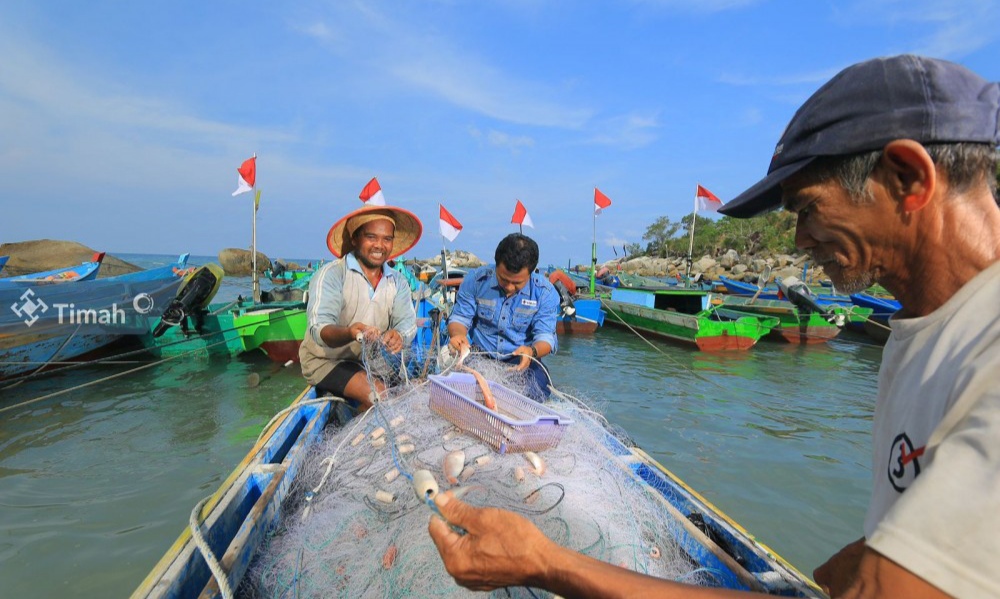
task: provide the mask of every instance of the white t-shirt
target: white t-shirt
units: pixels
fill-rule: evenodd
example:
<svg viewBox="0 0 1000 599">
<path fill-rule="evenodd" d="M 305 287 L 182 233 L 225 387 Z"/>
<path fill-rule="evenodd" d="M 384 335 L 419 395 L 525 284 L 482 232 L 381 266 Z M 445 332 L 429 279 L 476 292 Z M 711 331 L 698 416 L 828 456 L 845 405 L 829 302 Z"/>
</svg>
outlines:
<svg viewBox="0 0 1000 599">
<path fill-rule="evenodd" d="M 945 592 L 957 597 L 1000 597 L 1000 261 L 963 286 L 948 302 L 926 317 L 891 320 L 892 333 L 884 351 L 873 430 L 873 492 L 864 527 L 868 545 Z"/>
</svg>

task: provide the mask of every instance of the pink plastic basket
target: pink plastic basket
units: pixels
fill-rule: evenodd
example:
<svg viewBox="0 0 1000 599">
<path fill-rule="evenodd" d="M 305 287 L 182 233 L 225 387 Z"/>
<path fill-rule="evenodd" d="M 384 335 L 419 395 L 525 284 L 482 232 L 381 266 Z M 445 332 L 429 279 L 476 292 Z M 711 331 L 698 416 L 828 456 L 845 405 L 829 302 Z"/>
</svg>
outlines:
<svg viewBox="0 0 1000 599">
<path fill-rule="evenodd" d="M 448 420 L 460 429 L 480 439 L 502 454 L 529 451 L 538 451 L 557 446 L 567 426 L 573 422 L 569 418 L 493 381 L 488 382 L 497 405 L 497 411 L 491 410 L 473 399 L 482 394 L 475 379 L 471 374 L 453 373 L 445 376 L 430 375 L 430 409 Z"/>
</svg>

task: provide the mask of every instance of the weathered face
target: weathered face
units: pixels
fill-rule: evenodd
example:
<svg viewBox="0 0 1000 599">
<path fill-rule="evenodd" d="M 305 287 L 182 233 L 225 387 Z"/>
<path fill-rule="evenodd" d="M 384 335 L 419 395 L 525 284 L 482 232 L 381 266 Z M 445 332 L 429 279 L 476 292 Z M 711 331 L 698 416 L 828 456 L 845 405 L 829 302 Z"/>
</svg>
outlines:
<svg viewBox="0 0 1000 599">
<path fill-rule="evenodd" d="M 381 268 L 392 252 L 394 240 L 394 225 L 386 219 L 379 219 L 365 224 L 356 230 L 352 240 L 355 246 L 354 253 L 361 264 L 370 269 Z"/>
<path fill-rule="evenodd" d="M 531 273 L 526 266 L 519 271 L 515 272 L 509 271 L 503 263 L 498 263 L 496 269 L 496 275 L 498 283 L 505 293 L 507 297 L 509 297 L 521 290 L 529 282 Z"/>
<path fill-rule="evenodd" d="M 880 273 L 881 255 L 891 224 L 897 219 L 887 207 L 891 204 L 885 197 L 877 197 L 874 202 L 856 203 L 835 178 L 817 182 L 801 176 L 792 176 L 782 184 L 784 207 L 798 215 L 796 230 L 796 247 L 810 253 L 816 265 L 820 265 L 842 293 L 854 293 L 862 291 L 876 282 Z"/>
</svg>

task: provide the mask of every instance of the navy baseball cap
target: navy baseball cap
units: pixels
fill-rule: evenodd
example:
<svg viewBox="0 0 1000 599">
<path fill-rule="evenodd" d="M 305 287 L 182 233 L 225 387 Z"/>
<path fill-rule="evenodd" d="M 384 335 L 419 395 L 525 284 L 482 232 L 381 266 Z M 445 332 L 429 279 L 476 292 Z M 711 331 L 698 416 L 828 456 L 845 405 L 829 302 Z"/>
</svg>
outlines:
<svg viewBox="0 0 1000 599">
<path fill-rule="evenodd" d="M 738 218 L 748 218 L 777 207 L 781 202 L 781 183 L 820 157 L 852 154 L 880 149 L 895 139 L 910 139 L 923 143 L 947 143 L 968 142 L 998 145 L 1000 141 L 1000 84 L 987 81 L 963 66 L 951 62 L 911 55 L 872 59 L 846 68 L 815 92 L 795 113 L 778 143 L 770 163 L 767 176 L 722 207 L 718 212 Z"/>
</svg>

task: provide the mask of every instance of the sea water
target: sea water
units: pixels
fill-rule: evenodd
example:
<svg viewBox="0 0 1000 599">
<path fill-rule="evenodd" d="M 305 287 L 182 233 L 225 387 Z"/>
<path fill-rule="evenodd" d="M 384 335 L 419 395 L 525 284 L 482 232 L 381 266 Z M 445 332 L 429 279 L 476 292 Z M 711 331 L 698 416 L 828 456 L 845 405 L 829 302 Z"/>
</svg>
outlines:
<svg viewBox="0 0 1000 599">
<path fill-rule="evenodd" d="M 143 355 L 123 358 L 124 364 L 89 366 L 35 379 L 11 388 L 0 381 L 0 408 L 71 388 L 72 392 L 0 414 L 0 576 L 6 597 L 123 596 L 132 592 L 187 525 L 188 514 L 198 500 L 212 493 L 248 451 L 264 424 L 306 386 L 297 368 L 272 364 L 261 352 L 227 360 L 180 359 L 110 379 L 151 360 Z M 715 505 L 806 574 L 843 545 L 859 537 L 870 485 L 870 432 L 881 347 L 856 338 L 803 347 L 761 340 L 751 351 L 709 354 L 606 327 L 592 336 L 560 337 L 559 353 L 545 359 L 557 387 L 596 403 L 633 441 Z M 227 278 L 218 299 L 250 295 L 250 278 Z M 119 255 L 145 268 L 171 263 L 173 256 Z M 257 387 L 248 384 L 252 372 L 262 379 Z M 192 257 L 193 265 L 213 260 L 209 257 Z"/>
</svg>

